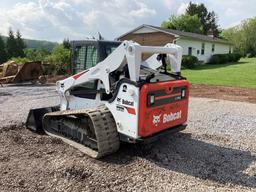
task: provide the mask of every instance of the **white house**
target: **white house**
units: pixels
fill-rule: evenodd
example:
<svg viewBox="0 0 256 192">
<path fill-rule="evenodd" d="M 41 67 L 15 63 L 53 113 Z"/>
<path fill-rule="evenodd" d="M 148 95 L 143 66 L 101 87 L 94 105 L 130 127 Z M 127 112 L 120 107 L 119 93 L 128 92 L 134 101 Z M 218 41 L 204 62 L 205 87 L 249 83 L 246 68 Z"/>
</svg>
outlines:
<svg viewBox="0 0 256 192">
<path fill-rule="evenodd" d="M 159 27 L 144 24 L 124 34 L 117 38 L 117 40 L 132 40 L 137 42 L 143 45 L 155 45 L 161 46 L 171 42 L 180 45 L 183 49 L 183 55 L 191 55 L 195 56 L 204 63 L 207 63 L 213 54 L 224 54 L 233 52 L 233 48 L 232 44 L 225 40 L 218 38 L 214 37 L 212 34 L 206 35 L 199 34 L 181 31 L 169 29 L 166 29 Z"/>
</svg>

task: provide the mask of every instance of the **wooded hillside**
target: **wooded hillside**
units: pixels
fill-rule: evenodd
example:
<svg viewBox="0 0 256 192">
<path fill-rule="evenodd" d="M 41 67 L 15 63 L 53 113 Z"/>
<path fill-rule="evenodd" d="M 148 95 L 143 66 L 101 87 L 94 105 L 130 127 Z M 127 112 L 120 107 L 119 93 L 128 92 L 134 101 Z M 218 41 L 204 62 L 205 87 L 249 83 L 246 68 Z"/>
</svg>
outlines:
<svg viewBox="0 0 256 192">
<path fill-rule="evenodd" d="M 35 40 L 27 39 L 23 39 L 23 40 L 25 43 L 27 48 L 39 49 L 40 48 L 49 50 L 47 51 L 52 51 L 54 47 L 57 43 L 55 42 L 46 41 L 42 40 Z M 7 39 L 7 37 L 5 36 L 1 36 L 5 42 Z"/>
</svg>

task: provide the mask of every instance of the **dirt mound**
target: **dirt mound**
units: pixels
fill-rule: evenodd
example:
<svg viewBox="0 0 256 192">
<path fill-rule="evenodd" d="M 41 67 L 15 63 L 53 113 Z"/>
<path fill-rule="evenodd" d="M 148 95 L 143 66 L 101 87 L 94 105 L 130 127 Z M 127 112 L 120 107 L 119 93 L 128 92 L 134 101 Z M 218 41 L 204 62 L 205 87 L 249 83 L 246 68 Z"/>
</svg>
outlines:
<svg viewBox="0 0 256 192">
<path fill-rule="evenodd" d="M 212 98 L 217 99 L 221 99 L 233 101 L 238 101 L 247 102 L 256 103 L 256 89 L 252 89 L 233 87 L 216 86 L 212 85 L 204 85 L 192 84 L 191 87 L 191 96 L 196 97 Z"/>
</svg>

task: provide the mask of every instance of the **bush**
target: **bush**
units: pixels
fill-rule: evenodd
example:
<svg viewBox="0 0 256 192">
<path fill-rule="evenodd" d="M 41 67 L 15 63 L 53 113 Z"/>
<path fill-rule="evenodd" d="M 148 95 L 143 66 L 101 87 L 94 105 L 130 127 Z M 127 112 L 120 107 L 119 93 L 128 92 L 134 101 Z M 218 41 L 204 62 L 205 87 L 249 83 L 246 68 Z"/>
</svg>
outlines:
<svg viewBox="0 0 256 192">
<path fill-rule="evenodd" d="M 227 54 L 228 58 L 228 62 L 236 62 L 236 58 L 235 54 Z"/>
<path fill-rule="evenodd" d="M 238 62 L 240 60 L 241 56 L 240 54 L 236 53 L 232 53 L 230 54 L 218 54 L 212 55 L 211 60 L 210 58 L 209 64 L 223 64 L 231 62 Z"/>
<path fill-rule="evenodd" d="M 251 53 L 248 53 L 246 56 L 246 57 L 251 58 L 255 57 L 255 55 Z"/>
<path fill-rule="evenodd" d="M 242 58 L 242 54 L 238 53 L 233 53 L 233 54 L 235 57 L 235 62 L 237 62 Z"/>
<path fill-rule="evenodd" d="M 65 75 L 69 73 L 70 63 L 71 59 L 70 58 L 70 50 L 63 47 L 65 46 L 62 45 L 56 45 L 53 50 L 52 54 L 48 56 L 46 60 L 51 64 L 56 66 L 54 68 L 55 72 L 53 72 L 57 75 Z"/>
<path fill-rule="evenodd" d="M 233 62 L 237 62 L 241 59 L 242 55 L 243 54 L 237 53 L 232 53 L 232 54 L 234 58 Z"/>
<path fill-rule="evenodd" d="M 31 60 L 28 58 L 16 57 L 14 57 L 9 60 L 14 61 L 18 64 L 22 64 L 26 62 L 30 62 Z"/>
<path fill-rule="evenodd" d="M 43 64 L 43 74 L 46 75 L 56 75 L 57 74 L 56 65 L 48 63 L 44 63 L 46 64 Z"/>
<path fill-rule="evenodd" d="M 34 49 L 28 48 L 24 50 L 25 54 L 25 57 L 31 60 L 32 61 L 45 61 L 47 57 L 51 54 L 48 50 L 44 49 Z"/>
<path fill-rule="evenodd" d="M 185 69 L 186 68 L 190 69 L 195 68 L 198 63 L 198 58 L 194 56 L 188 55 L 184 55 L 182 58 L 182 65 Z"/>
<path fill-rule="evenodd" d="M 221 58 L 223 61 L 223 63 L 227 63 L 230 62 L 229 59 L 229 54 L 223 54 L 222 53 Z"/>
<path fill-rule="evenodd" d="M 212 55 L 212 57 L 210 59 L 209 64 L 217 64 L 221 63 L 221 60 L 219 55 Z"/>
</svg>

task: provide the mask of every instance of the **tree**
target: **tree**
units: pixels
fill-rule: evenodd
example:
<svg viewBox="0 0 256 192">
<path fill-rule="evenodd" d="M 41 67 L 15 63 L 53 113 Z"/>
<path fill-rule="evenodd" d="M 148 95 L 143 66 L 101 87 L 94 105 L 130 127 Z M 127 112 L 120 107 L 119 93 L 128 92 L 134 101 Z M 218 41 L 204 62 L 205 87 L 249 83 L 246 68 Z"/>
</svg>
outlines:
<svg viewBox="0 0 256 192">
<path fill-rule="evenodd" d="M 256 34 L 255 36 L 256 28 L 256 17 L 250 19 L 248 19 L 243 22 L 242 25 L 245 42 L 245 48 L 247 53 L 251 54 L 251 56 L 256 56 Z"/>
<path fill-rule="evenodd" d="M 70 59 L 71 61 L 70 54 L 70 50 L 65 48 L 63 44 L 59 45 L 56 45 L 53 50 L 52 54 L 47 58 L 48 61 L 56 66 L 56 70 L 57 74 L 67 74 L 69 72 L 70 68 Z"/>
<path fill-rule="evenodd" d="M 20 31 L 19 33 L 19 29 L 16 33 L 16 55 L 13 56 L 18 57 L 24 57 L 25 55 L 24 50 L 26 47 L 26 46 L 23 40 Z"/>
<path fill-rule="evenodd" d="M 24 50 L 26 47 L 26 46 L 23 40 L 20 31 L 19 33 L 19 29 L 16 33 L 16 39 L 13 32 L 11 28 L 10 27 L 9 34 L 9 35 L 7 39 L 6 45 L 6 49 L 8 57 L 8 59 L 12 58 L 13 57 L 25 57 Z"/>
<path fill-rule="evenodd" d="M 50 53 L 48 50 L 44 49 L 36 49 L 28 48 L 24 50 L 25 56 L 27 58 L 32 61 L 46 61 L 47 57 L 51 54 Z"/>
<path fill-rule="evenodd" d="M 0 64 L 1 64 L 7 61 L 7 55 L 5 46 L 5 42 L 3 40 L 1 36 L 0 37 Z"/>
<path fill-rule="evenodd" d="M 70 49 L 71 45 L 69 39 L 68 38 L 63 40 L 63 44 L 64 48 L 69 49 Z"/>
<path fill-rule="evenodd" d="M 248 19 L 244 21 L 239 25 L 235 27 L 224 30 L 221 34 L 222 37 L 230 41 L 234 46 L 234 51 L 240 53 L 244 55 L 248 54 L 251 56 L 256 56 L 256 38 L 255 34 L 256 28 L 256 17 L 250 19 Z"/>
<path fill-rule="evenodd" d="M 190 2 L 186 10 L 186 14 L 193 16 L 196 15 L 198 16 L 203 27 L 203 34 L 207 34 L 208 32 L 208 31 L 212 30 L 214 35 L 214 36 L 218 37 L 220 33 L 219 27 L 217 23 L 218 19 L 217 16 L 214 11 L 209 12 L 203 3 L 199 4 L 197 4 Z"/>
<path fill-rule="evenodd" d="M 233 28 L 226 29 L 221 33 L 221 37 L 222 37 L 232 43 L 234 47 L 234 52 L 238 52 L 245 56 L 246 52 L 245 45 L 246 47 L 246 45 L 243 33 L 239 28 L 240 27 L 231 27 Z"/>
<path fill-rule="evenodd" d="M 16 55 L 16 48 L 17 46 L 14 34 L 11 28 L 10 27 L 9 34 L 9 35 L 6 42 L 6 48 L 8 59 L 12 57 L 15 57 Z"/>
<path fill-rule="evenodd" d="M 173 29 L 183 31 L 197 33 L 202 33 L 203 31 L 203 26 L 202 26 L 200 21 L 197 15 L 195 15 L 191 16 L 187 14 L 182 14 L 184 15 L 177 16 L 173 15 L 170 17 L 168 21 L 164 21 L 161 25 L 161 27 L 169 29 Z"/>
</svg>

